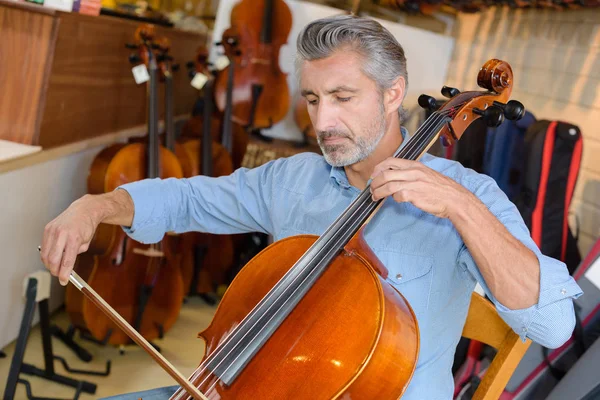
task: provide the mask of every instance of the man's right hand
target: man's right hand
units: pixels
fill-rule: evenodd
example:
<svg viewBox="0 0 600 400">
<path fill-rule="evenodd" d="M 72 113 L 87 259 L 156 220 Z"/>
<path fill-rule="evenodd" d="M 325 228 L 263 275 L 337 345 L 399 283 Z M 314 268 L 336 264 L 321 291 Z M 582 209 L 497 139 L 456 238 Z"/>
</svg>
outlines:
<svg viewBox="0 0 600 400">
<path fill-rule="evenodd" d="M 88 248 L 96 230 L 101 221 L 100 211 L 98 207 L 98 202 L 95 196 L 85 195 L 71 204 L 67 209 L 46 225 L 41 246 L 41 258 L 43 262 L 53 275 L 59 277 L 60 284 L 66 285 L 78 254 L 85 252 Z"/>
</svg>

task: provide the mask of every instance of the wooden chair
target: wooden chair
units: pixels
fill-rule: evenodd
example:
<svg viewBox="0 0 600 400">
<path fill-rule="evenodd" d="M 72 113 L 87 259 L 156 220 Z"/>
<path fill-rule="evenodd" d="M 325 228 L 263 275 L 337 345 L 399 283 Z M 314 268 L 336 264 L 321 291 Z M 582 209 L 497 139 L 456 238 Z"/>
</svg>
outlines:
<svg viewBox="0 0 600 400">
<path fill-rule="evenodd" d="M 474 291 L 467 318 L 464 326 L 462 335 L 466 338 L 475 340 L 491 346 L 496 349 L 497 353 L 482 380 L 474 395 L 473 400 L 497 400 L 500 396 L 517 366 L 531 343 L 528 338 L 525 343 L 500 317 L 492 303 Z"/>
</svg>

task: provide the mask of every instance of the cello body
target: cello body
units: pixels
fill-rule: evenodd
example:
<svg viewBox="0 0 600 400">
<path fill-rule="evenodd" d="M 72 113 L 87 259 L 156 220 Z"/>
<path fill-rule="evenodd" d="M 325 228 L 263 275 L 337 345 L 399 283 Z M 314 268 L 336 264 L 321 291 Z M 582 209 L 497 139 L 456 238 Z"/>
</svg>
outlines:
<svg viewBox="0 0 600 400">
<path fill-rule="evenodd" d="M 223 34 L 223 42 L 233 42 L 242 50 L 240 54 L 235 54 L 229 57 L 235 64 L 232 120 L 250 130 L 268 128 L 283 119 L 289 110 L 290 98 L 286 75 L 281 70 L 279 64 L 279 54 L 281 46 L 286 44 L 292 25 L 292 17 L 290 9 L 283 0 L 242 0 L 233 7 L 231 14 L 231 26 Z M 217 106 L 222 112 L 226 105 L 227 71 L 231 66 L 227 66 L 217 77 L 215 96 Z"/>
<path fill-rule="evenodd" d="M 416 318 L 408 303 L 398 291 L 381 277 L 386 271 L 363 239 L 349 242 L 344 252 L 333 261 L 315 284 L 233 382 L 227 386 L 208 370 L 190 380 L 210 399 L 258 399 L 269 400 L 290 399 L 300 400 L 361 399 L 398 399 L 405 390 L 413 374 L 419 350 L 419 334 Z M 252 259 L 236 276 L 219 305 L 210 326 L 198 335 L 206 342 L 205 360 L 214 353 L 216 347 L 241 321 L 310 247 L 317 240 L 316 236 L 302 235 L 287 238 L 273 243 Z M 180 388 L 170 399 L 190 399 Z"/>
<path fill-rule="evenodd" d="M 119 226 L 105 227 L 101 224 L 88 251 L 77 259 L 73 270 L 95 287 L 96 292 L 110 305 L 148 341 L 164 335 L 176 321 L 183 301 L 183 289 L 179 257 L 174 249 L 176 237 L 168 235 L 155 244 L 145 245 L 130 239 Z M 137 44 L 125 46 L 137 49 L 140 55 L 130 55 L 130 61 L 143 62 L 149 70 L 148 101 L 148 132 L 147 141 L 127 144 L 115 144 L 106 148 L 97 155 L 92 164 L 88 178 L 88 194 L 100 194 L 113 191 L 122 184 L 138 181 L 148 178 L 183 178 L 182 168 L 175 155 L 164 147 L 159 145 L 158 133 L 157 63 L 153 50 L 154 26 L 145 24 L 139 27 L 134 34 Z M 77 290 L 68 286 L 65 300 L 67 311 L 74 325 L 87 330 L 98 340 L 115 345 L 131 344 L 131 338 L 123 331 L 95 304 Z"/>
<path fill-rule="evenodd" d="M 183 294 L 183 283 L 172 241 L 177 238 L 164 237 L 162 245 L 163 256 L 150 256 L 143 253 L 156 248 L 156 245 L 146 245 L 130 240 L 119 226 L 105 226 L 101 225 L 89 251 L 79 256 L 74 268 L 85 280 L 94 284 L 95 290 L 129 322 L 135 324 L 136 314 L 139 308 L 139 293 L 148 285 L 153 285 L 151 294 L 146 305 L 138 330 L 148 341 L 157 338 L 170 329 L 176 320 L 182 304 Z M 100 152 L 93 162 L 88 179 L 88 193 L 95 194 L 110 192 L 122 184 L 141 180 L 146 177 L 146 145 L 142 143 L 112 145 Z M 88 330 L 97 340 L 102 340 L 111 332 L 108 343 L 115 345 L 123 345 L 132 342 L 126 334 L 117 329 L 107 316 L 76 289 L 71 285 L 66 288 L 66 309 L 74 325 Z M 160 178 L 172 177 L 179 178 L 183 176 L 182 169 L 174 155 L 163 147 L 160 147 Z"/>
</svg>

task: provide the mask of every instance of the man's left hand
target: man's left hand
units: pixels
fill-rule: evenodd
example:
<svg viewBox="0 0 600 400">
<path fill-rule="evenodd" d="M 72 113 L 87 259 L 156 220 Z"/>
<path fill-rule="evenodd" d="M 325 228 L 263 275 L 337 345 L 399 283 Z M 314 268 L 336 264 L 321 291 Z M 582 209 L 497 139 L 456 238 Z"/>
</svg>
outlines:
<svg viewBox="0 0 600 400">
<path fill-rule="evenodd" d="M 372 174 L 371 191 L 374 202 L 391 195 L 396 202 L 410 202 L 417 208 L 441 218 L 449 218 L 453 210 L 470 200 L 472 193 L 455 181 L 417 161 L 399 159 L 391 157 L 385 160 L 376 166 Z"/>
</svg>

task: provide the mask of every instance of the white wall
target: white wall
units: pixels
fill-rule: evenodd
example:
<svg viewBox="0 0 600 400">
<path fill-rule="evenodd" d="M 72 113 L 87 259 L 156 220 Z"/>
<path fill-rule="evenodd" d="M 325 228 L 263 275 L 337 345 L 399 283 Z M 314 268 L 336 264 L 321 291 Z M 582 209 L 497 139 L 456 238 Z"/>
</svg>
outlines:
<svg viewBox="0 0 600 400">
<path fill-rule="evenodd" d="M 586 9 L 564 12 L 548 9 L 538 10 L 510 9 L 506 7 L 497 7 L 478 14 L 460 14 L 455 24 L 456 46 L 449 69 L 448 84 L 461 88 L 472 83 L 480 67 L 490 58 L 499 58 L 508 62 L 514 71 L 514 87 L 511 98 L 517 99 L 539 119 L 559 120 L 578 125 L 583 135 L 583 154 L 580 173 L 570 211 L 577 215 L 580 225 L 579 248 L 584 256 L 600 236 L 600 128 L 600 9 Z"/>
<path fill-rule="evenodd" d="M 409 85 L 408 95 L 417 95 L 423 93 L 437 95 L 444 84 L 449 63 L 453 49 L 454 38 L 397 23 L 376 19 L 383 25 L 395 36 L 403 47 L 407 58 Z M 280 54 L 280 66 L 283 72 L 288 74 L 288 84 L 290 88 L 291 105 L 298 95 L 298 89 L 294 74 L 294 58 L 296 51 L 296 38 L 303 27 L 308 23 L 316 19 L 345 13 L 343 10 L 306 2 L 291 0 L 286 0 L 293 17 L 293 22 L 286 46 L 282 47 Z M 293 120 L 293 107 L 290 107 L 286 118 L 271 129 L 263 131 L 266 135 L 300 141 L 301 135 Z M 238 0 L 220 0 L 217 12 L 213 36 L 214 42 L 218 42 L 221 38 L 223 31 L 229 27 L 231 10 Z M 215 59 L 218 48 L 212 48 L 211 57 Z"/>
<path fill-rule="evenodd" d="M 101 146 L 65 157 L 0 174 L 0 269 L 1 273 L 0 286 L 0 349 L 17 337 L 24 309 L 25 301 L 22 295 L 23 280 L 28 274 L 44 268 L 37 249 L 41 242 L 44 226 L 66 208 L 74 200 L 87 192 L 87 175 L 93 158 L 105 146 Z M 50 303 L 53 310 L 63 302 L 63 289 L 55 278 Z"/>
</svg>

